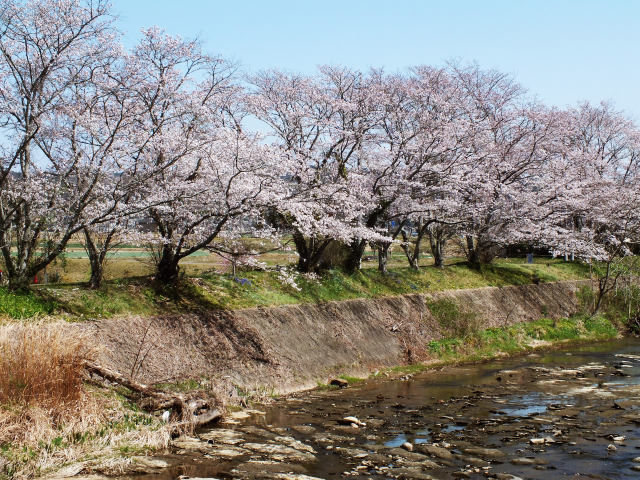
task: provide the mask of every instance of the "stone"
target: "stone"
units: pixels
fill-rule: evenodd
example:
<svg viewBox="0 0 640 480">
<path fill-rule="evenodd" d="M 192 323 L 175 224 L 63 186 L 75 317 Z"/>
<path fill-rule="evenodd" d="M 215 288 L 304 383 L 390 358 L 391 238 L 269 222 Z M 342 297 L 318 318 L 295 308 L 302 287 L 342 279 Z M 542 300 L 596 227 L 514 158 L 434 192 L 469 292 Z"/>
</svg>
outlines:
<svg viewBox="0 0 640 480">
<path fill-rule="evenodd" d="M 359 420 L 357 417 L 353 416 L 348 416 L 338 420 L 338 423 L 342 425 L 346 425 L 353 426 L 353 425 L 360 426 L 366 426 L 366 423 Z"/>
<path fill-rule="evenodd" d="M 195 438 L 189 437 L 180 437 L 177 439 L 172 441 L 171 444 L 174 448 L 190 452 L 210 453 L 213 449 L 212 445 L 204 441 Z"/>
<path fill-rule="evenodd" d="M 513 465 L 526 466 L 541 465 L 547 462 L 538 459 L 525 457 L 518 457 L 510 460 L 510 461 Z"/>
<path fill-rule="evenodd" d="M 463 471 L 452 472 L 452 477 L 457 478 L 471 478 L 471 474 L 469 472 Z"/>
<path fill-rule="evenodd" d="M 244 411 L 234 411 L 236 412 L 231 412 L 230 417 L 231 418 L 237 420 L 242 420 L 250 418 L 250 414 Z"/>
<path fill-rule="evenodd" d="M 453 455 L 450 451 L 445 448 L 430 444 L 416 444 L 416 450 L 421 453 L 422 453 L 439 458 L 447 460 L 453 459 Z"/>
<path fill-rule="evenodd" d="M 392 475 L 400 480 L 436 480 L 435 478 L 425 473 L 423 473 L 419 467 L 399 467 L 390 469 L 386 472 Z"/>
<path fill-rule="evenodd" d="M 315 433 L 316 429 L 315 427 L 307 425 L 298 425 L 291 427 L 291 429 L 297 432 L 305 435 L 309 435 Z"/>
<path fill-rule="evenodd" d="M 131 469 L 137 473 L 153 473 L 159 469 L 163 469 L 169 467 L 169 463 L 161 459 L 150 457 L 141 456 L 131 457 Z"/>
<path fill-rule="evenodd" d="M 333 386 L 336 386 L 340 388 L 346 388 L 348 385 L 348 381 L 340 378 L 335 378 L 330 380 L 329 384 Z"/>
<path fill-rule="evenodd" d="M 84 469 L 85 465 L 84 463 L 76 463 L 67 466 L 59 470 L 55 474 L 55 478 L 62 478 L 75 477 Z M 2 465 L 0 461 L 0 468 Z"/>
<path fill-rule="evenodd" d="M 498 449 L 471 446 L 471 447 L 462 448 L 462 452 L 484 458 L 495 459 L 502 458 L 506 455 L 504 452 Z"/>
<path fill-rule="evenodd" d="M 242 442 L 243 440 L 241 433 L 235 430 L 229 429 L 219 428 L 215 428 L 203 433 L 199 435 L 201 439 L 206 440 L 211 444 L 216 444 L 235 445 Z"/>
<path fill-rule="evenodd" d="M 180 480 L 219 480 L 218 478 L 212 477 L 191 477 L 182 475 L 177 478 Z"/>
<path fill-rule="evenodd" d="M 288 436 L 280 436 L 275 438 L 275 441 L 281 443 L 297 450 L 314 454 L 317 452 L 311 446 L 299 441 L 292 437 Z"/>
<path fill-rule="evenodd" d="M 367 425 L 369 425 L 371 427 L 377 428 L 381 427 L 385 424 L 385 420 L 383 419 L 367 419 Z"/>
<path fill-rule="evenodd" d="M 242 446 L 251 451 L 267 455 L 272 460 L 282 462 L 292 462 L 309 463 L 315 461 L 316 457 L 312 454 L 308 452 L 300 451 L 294 448 L 285 445 L 252 443 L 246 443 Z"/>
<path fill-rule="evenodd" d="M 480 458 L 472 457 L 461 455 L 456 455 L 456 459 L 457 458 L 462 461 L 466 464 L 468 465 L 472 465 L 478 467 L 486 466 L 488 462 L 487 461 Z"/>
<path fill-rule="evenodd" d="M 246 450 L 238 448 L 226 447 L 221 448 L 216 448 L 211 450 L 210 454 L 221 458 L 228 459 L 232 459 L 246 454 L 247 452 Z"/>
<path fill-rule="evenodd" d="M 239 472 L 246 473 L 253 475 L 261 475 L 265 473 L 289 473 L 302 474 L 306 473 L 306 469 L 301 465 L 278 462 L 267 460 L 250 460 L 236 466 L 233 470 L 233 473 Z"/>
<path fill-rule="evenodd" d="M 409 442 L 404 442 L 401 447 L 410 452 L 413 452 L 414 448 L 413 444 Z"/>
<path fill-rule="evenodd" d="M 279 480 L 323 480 L 323 479 L 302 474 L 277 474 L 271 477 L 272 478 Z"/>
<path fill-rule="evenodd" d="M 333 449 L 341 455 L 346 457 L 359 459 L 368 457 L 369 453 L 365 450 L 356 448 L 340 447 L 338 446 Z"/>
<path fill-rule="evenodd" d="M 371 453 L 366 455 L 366 461 L 370 462 L 377 465 L 386 465 L 390 463 L 390 457 L 389 457 L 385 455 L 375 453 Z"/>
</svg>

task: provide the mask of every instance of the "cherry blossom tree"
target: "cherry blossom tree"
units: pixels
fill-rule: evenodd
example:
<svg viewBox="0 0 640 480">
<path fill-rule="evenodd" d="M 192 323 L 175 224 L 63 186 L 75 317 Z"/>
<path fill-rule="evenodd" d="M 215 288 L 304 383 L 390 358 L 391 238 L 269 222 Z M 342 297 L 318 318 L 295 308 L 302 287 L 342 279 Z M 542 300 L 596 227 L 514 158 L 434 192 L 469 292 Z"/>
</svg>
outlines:
<svg viewBox="0 0 640 480">
<path fill-rule="evenodd" d="M 463 159 L 468 135 L 467 122 L 460 110 L 459 89 L 445 70 L 428 67 L 414 68 L 410 75 L 377 75 L 378 99 L 383 110 L 374 135 L 359 167 L 365 176 L 368 198 L 367 209 L 361 220 L 370 229 L 394 221 L 397 227 L 387 232 L 392 240 L 402 235 L 403 239 L 402 246 L 406 253 L 411 267 L 418 268 L 421 241 L 429 225 L 436 221 L 431 215 L 444 200 L 443 189 L 456 170 L 457 163 Z M 366 239 L 356 239 L 351 245 L 351 256 L 346 268 L 351 269 L 359 268 Z M 379 250 L 379 268 L 384 271 L 389 243 L 381 243 Z M 407 238 L 407 227 L 417 227 L 417 237 L 411 241 Z"/>
<path fill-rule="evenodd" d="M 277 179 L 281 163 L 276 152 L 262 142 L 256 134 L 245 133 L 242 124 L 241 93 L 233 78 L 235 67 L 224 60 L 204 54 L 199 43 L 169 36 L 157 28 L 145 31 L 141 42 L 128 59 L 130 71 L 134 72 L 131 85 L 140 108 L 132 134 L 133 149 L 137 162 L 137 174 L 149 180 L 140 190 L 138 199 L 145 206 L 156 230 L 152 234 L 141 232 L 140 238 L 152 242 L 157 250 L 156 280 L 163 284 L 177 281 L 180 260 L 207 246 L 219 236 L 232 234 L 234 219 L 242 218 L 247 222 L 255 221 L 261 205 L 267 205 L 272 180 Z"/>
<path fill-rule="evenodd" d="M 273 204 L 271 218 L 275 226 L 285 231 L 290 231 L 299 256 L 298 271 L 309 272 L 318 268 L 329 245 L 336 240 L 347 244 L 357 237 L 372 238 L 377 235 L 366 225 L 359 225 L 358 221 L 367 200 L 363 195 L 363 178 L 355 167 L 361 160 L 362 148 L 376 122 L 377 106 L 372 93 L 372 78 L 356 71 L 335 67 L 322 67 L 316 77 L 293 75 L 272 71 L 250 77 L 254 89 L 248 100 L 250 111 L 269 127 L 270 134 L 281 149 L 288 168 L 281 193 Z"/>
<path fill-rule="evenodd" d="M 546 194 L 545 215 L 538 224 L 540 233 L 539 244 L 548 246 L 554 254 L 571 253 L 587 261 L 594 261 L 593 266 L 598 271 L 596 312 L 604 297 L 617 286 L 618 277 L 624 272 L 620 259 L 633 253 L 633 246 L 640 242 L 640 214 L 637 207 L 640 196 L 640 133 L 634 124 L 608 104 L 593 106 L 586 103 L 565 112 L 564 129 L 558 136 L 564 147 L 562 154 L 546 171 L 550 193 Z"/>
<path fill-rule="evenodd" d="M 470 264 L 476 266 L 491 261 L 502 246 L 529 240 L 535 233 L 535 220 L 540 217 L 535 210 L 537 204 L 533 199 L 542 190 L 546 191 L 546 179 L 544 175 L 548 163 L 558 154 L 557 137 L 559 116 L 557 111 L 527 100 L 520 86 L 510 77 L 496 71 L 482 71 L 476 66 L 461 68 L 454 65 L 451 70 L 454 77 L 464 92 L 466 114 L 469 122 L 474 125 L 468 159 L 458 173 L 458 195 L 461 200 L 459 212 L 455 216 L 463 222 L 464 247 Z"/>
<path fill-rule="evenodd" d="M 14 287 L 24 286 L 63 251 L 69 239 L 85 225 L 102 221 L 114 207 L 115 198 L 106 211 L 97 207 L 98 201 L 105 193 L 103 180 L 111 176 L 122 124 L 118 121 L 119 113 L 104 97 L 109 95 L 100 85 L 108 76 L 108 71 L 118 50 L 107 3 L 103 1 L 53 0 L 2 0 L 0 4 L 0 124 L 1 132 L 0 193 L 0 245 L 10 284 Z M 95 109 L 106 108 L 96 122 Z"/>
</svg>

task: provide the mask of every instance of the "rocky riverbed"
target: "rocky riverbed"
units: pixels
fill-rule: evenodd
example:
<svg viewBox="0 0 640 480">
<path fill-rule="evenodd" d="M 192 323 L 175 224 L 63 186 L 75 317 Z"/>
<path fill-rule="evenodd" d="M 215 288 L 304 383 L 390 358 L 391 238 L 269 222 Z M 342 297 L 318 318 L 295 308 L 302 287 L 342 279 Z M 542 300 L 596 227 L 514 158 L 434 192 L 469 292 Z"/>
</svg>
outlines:
<svg viewBox="0 0 640 480">
<path fill-rule="evenodd" d="M 193 437 L 176 439 L 167 455 L 154 459 L 158 472 L 149 477 L 159 480 L 191 477 L 195 478 L 280 479 L 439 479 L 462 478 L 532 479 L 579 478 L 610 479 L 640 478 L 640 342 L 635 339 L 498 361 L 474 366 L 450 367 L 438 371 L 388 380 L 375 380 L 338 390 L 308 392 L 282 399 L 256 409 L 236 413 L 219 427 L 204 431 Z"/>
</svg>

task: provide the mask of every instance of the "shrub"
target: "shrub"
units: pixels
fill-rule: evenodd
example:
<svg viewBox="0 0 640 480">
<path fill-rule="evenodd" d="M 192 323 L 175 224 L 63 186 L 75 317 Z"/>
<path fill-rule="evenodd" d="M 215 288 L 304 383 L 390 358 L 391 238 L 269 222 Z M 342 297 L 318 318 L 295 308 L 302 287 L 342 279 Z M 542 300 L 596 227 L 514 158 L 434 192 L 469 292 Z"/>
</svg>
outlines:
<svg viewBox="0 0 640 480">
<path fill-rule="evenodd" d="M 577 298 L 580 306 L 581 311 L 585 313 L 591 313 L 595 304 L 595 293 L 592 287 L 590 286 L 583 285 L 576 293 Z"/>
<path fill-rule="evenodd" d="M 476 314 L 472 312 L 461 310 L 455 302 L 449 299 L 441 299 L 428 303 L 429 310 L 442 328 L 444 337 L 458 337 L 463 338 L 477 332 L 480 326 Z"/>
</svg>

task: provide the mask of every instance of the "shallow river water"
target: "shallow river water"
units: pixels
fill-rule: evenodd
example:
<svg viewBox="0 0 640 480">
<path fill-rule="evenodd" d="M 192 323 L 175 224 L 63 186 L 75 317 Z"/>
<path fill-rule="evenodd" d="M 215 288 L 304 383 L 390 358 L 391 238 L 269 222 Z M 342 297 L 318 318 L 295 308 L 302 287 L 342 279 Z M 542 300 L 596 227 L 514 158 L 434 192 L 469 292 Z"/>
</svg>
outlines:
<svg viewBox="0 0 640 480">
<path fill-rule="evenodd" d="M 401 479 L 497 478 L 502 479 L 613 479 L 640 478 L 640 340 L 624 340 L 467 366 L 453 367 L 392 380 L 375 380 L 340 390 L 308 392 L 281 399 L 250 412 L 249 418 L 232 419 L 216 428 L 200 432 L 196 437 L 177 439 L 170 454 L 162 457 L 173 466 L 151 477 L 158 480 L 178 477 L 306 479 L 312 478 Z M 356 417 L 360 425 L 348 421 L 344 417 Z"/>
</svg>

